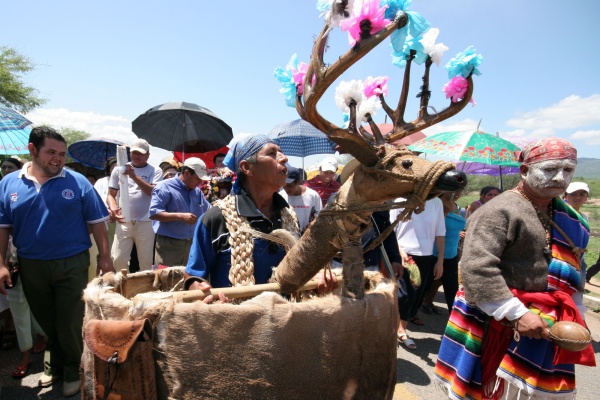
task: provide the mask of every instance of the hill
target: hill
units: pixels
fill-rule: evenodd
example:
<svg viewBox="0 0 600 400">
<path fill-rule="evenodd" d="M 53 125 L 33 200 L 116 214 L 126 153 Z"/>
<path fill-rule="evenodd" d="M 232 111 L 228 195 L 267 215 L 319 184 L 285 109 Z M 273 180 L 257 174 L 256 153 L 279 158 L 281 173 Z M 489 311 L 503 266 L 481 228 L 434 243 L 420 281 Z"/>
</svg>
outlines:
<svg viewBox="0 0 600 400">
<path fill-rule="evenodd" d="M 600 159 L 592 158 L 578 158 L 578 162 L 577 167 L 575 173 L 575 177 L 580 177 L 588 179 L 600 179 Z"/>
</svg>

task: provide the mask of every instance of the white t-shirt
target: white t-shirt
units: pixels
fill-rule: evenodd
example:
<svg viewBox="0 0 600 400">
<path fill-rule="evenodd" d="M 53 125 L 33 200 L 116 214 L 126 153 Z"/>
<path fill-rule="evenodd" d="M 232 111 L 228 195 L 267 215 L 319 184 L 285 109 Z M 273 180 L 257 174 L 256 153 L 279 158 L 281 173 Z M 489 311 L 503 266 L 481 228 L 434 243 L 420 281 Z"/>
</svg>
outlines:
<svg viewBox="0 0 600 400">
<path fill-rule="evenodd" d="M 108 205 L 106 200 L 108 193 L 108 188 L 109 178 L 110 177 L 106 176 L 97 180 L 95 184 L 94 183 L 94 187 L 99 194 L 108 209 Z"/>
<path fill-rule="evenodd" d="M 436 237 L 445 237 L 445 221 L 443 211 L 443 205 L 441 200 L 437 197 L 426 202 L 424 211 L 419 214 L 414 213 L 411 220 L 406 222 L 401 222 L 394 228 L 399 247 L 408 254 L 423 256 L 427 256 L 432 255 Z M 390 221 L 393 223 L 398 215 L 403 209 L 392 209 L 390 212 Z M 406 200 L 402 198 L 394 200 L 397 202 Z"/>
<path fill-rule="evenodd" d="M 129 195 L 130 217 L 132 221 L 149 221 L 149 209 L 151 200 L 151 196 L 145 194 L 133 180 L 128 178 Z M 160 169 L 146 163 L 146 166 L 141 168 L 134 167 L 135 173 L 146 182 L 153 185 L 162 180 L 162 172 Z M 119 189 L 119 172 L 121 168 L 117 167 L 113 169 L 110 179 L 108 187 L 114 189 Z"/>
<path fill-rule="evenodd" d="M 306 187 L 305 191 L 302 195 L 294 196 L 288 196 L 283 188 L 279 193 L 288 203 L 293 208 L 297 215 L 300 227 L 300 231 L 303 232 L 309 223 L 311 214 L 321 211 L 322 207 L 322 202 L 318 193 L 313 189 Z"/>
</svg>

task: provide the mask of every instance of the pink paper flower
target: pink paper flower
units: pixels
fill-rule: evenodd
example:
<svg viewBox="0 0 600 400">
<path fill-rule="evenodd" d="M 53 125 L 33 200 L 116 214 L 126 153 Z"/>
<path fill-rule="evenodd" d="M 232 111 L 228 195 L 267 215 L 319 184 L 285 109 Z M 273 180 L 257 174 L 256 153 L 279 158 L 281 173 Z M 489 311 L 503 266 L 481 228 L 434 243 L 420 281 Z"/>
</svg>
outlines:
<svg viewBox="0 0 600 400">
<path fill-rule="evenodd" d="M 344 31 L 348 31 L 350 46 L 354 46 L 361 38 L 361 22 L 367 19 L 370 23 L 370 29 L 368 33 L 372 34 L 380 30 L 390 23 L 390 20 L 384 18 L 385 10 L 389 7 L 386 5 L 380 8 L 379 5 L 381 0 L 364 0 L 362 6 L 358 15 L 353 15 L 349 18 L 340 22 L 340 28 Z"/>
<path fill-rule="evenodd" d="M 294 82 L 295 82 L 297 89 L 297 94 L 302 96 L 303 92 L 303 84 L 304 78 L 307 72 L 308 65 L 306 63 L 302 62 L 298 64 L 298 69 L 292 68 L 292 77 Z"/>
<path fill-rule="evenodd" d="M 374 96 L 378 96 L 382 94 L 387 97 L 388 92 L 387 80 L 390 78 L 386 76 L 381 76 L 374 78 L 370 76 L 366 78 L 364 84 L 365 88 L 364 89 L 364 93 L 367 98 Z"/>
<path fill-rule="evenodd" d="M 459 75 L 452 78 L 449 82 L 444 85 L 443 90 L 446 94 L 446 98 L 451 98 L 453 103 L 455 103 L 463 99 L 465 95 L 468 88 L 468 83 L 467 79 Z M 469 102 L 476 106 L 476 104 L 472 97 Z"/>
</svg>

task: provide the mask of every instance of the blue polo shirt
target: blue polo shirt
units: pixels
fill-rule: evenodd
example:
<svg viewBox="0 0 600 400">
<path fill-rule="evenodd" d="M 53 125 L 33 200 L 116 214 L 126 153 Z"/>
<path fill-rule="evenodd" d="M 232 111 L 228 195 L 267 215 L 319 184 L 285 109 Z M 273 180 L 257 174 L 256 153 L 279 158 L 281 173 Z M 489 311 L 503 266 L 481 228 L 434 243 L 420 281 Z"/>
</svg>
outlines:
<svg viewBox="0 0 600 400">
<path fill-rule="evenodd" d="M 7 175 L 0 183 L 0 228 L 13 228 L 13 242 L 17 249 L 18 256 L 29 259 L 44 260 L 51 260 L 67 258 L 83 252 L 91 247 L 88 229 L 88 224 L 100 223 L 108 219 L 108 212 L 99 195 L 87 179 L 81 174 L 64 169 L 59 174 L 40 185 L 27 177 L 28 162 L 20 172 Z"/>
<path fill-rule="evenodd" d="M 203 214 L 211 207 L 199 188 L 195 188 L 191 190 L 187 188 L 180 178 L 180 172 L 176 177 L 158 182 L 152 191 L 149 215 L 151 217 L 161 212 L 180 213 L 191 213 L 199 217 Z M 154 220 L 152 222 L 154 232 L 160 235 L 178 239 L 192 239 L 196 226 L 182 221 L 162 222 Z"/>
</svg>

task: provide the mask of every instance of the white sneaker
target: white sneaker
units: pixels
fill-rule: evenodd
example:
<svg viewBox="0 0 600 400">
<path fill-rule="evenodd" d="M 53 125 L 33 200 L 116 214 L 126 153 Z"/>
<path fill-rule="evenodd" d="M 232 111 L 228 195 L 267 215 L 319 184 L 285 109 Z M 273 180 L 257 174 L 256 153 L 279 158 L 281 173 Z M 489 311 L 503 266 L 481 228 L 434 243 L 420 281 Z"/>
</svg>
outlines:
<svg viewBox="0 0 600 400">
<path fill-rule="evenodd" d="M 59 380 L 60 377 L 56 375 L 48 375 L 44 373 L 43 373 L 40 378 L 37 384 L 41 387 L 48 387 L 52 386 L 55 382 Z"/>
<path fill-rule="evenodd" d="M 69 397 L 74 395 L 80 392 L 81 387 L 81 383 L 80 380 L 76 380 L 78 381 L 68 382 L 63 382 L 63 384 L 62 395 L 65 397 Z"/>
</svg>

